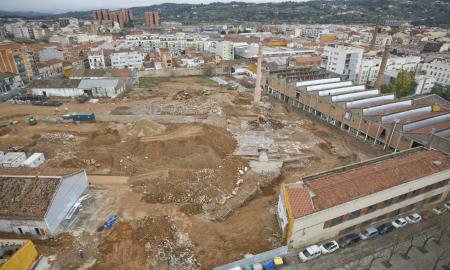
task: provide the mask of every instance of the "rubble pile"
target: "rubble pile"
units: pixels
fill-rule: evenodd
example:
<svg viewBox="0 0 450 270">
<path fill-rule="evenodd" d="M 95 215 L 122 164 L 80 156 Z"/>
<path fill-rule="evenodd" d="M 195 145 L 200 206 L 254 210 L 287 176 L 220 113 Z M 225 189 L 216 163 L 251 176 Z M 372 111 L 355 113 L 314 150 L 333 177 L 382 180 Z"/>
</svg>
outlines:
<svg viewBox="0 0 450 270">
<path fill-rule="evenodd" d="M 177 100 L 161 104 L 160 114 L 165 115 L 199 115 L 212 114 L 210 113 L 222 115 L 223 112 L 220 106 L 213 100 L 208 98 L 204 100 L 196 99 L 181 100 Z"/>
<path fill-rule="evenodd" d="M 76 137 L 73 135 L 69 133 L 60 132 L 58 133 L 45 133 L 41 135 L 41 139 L 47 140 L 50 141 L 72 141 L 76 140 Z"/>
<path fill-rule="evenodd" d="M 166 130 L 165 126 L 148 119 L 142 118 L 135 122 L 124 125 L 120 125 L 116 127 L 120 137 L 124 139 L 132 137 L 136 137 L 138 138 L 158 135 L 162 133 Z"/>
</svg>

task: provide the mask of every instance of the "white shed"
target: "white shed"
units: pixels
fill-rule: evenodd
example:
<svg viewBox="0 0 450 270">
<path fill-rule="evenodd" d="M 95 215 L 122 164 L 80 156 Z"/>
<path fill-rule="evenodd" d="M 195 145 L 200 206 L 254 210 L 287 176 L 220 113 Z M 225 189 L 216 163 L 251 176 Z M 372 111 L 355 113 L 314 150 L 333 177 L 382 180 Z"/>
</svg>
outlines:
<svg viewBox="0 0 450 270">
<path fill-rule="evenodd" d="M 26 159 L 26 153 L 24 152 L 9 152 L 4 155 L 0 165 L 2 165 L 0 167 L 7 168 L 11 168 L 20 167 Z"/>
<path fill-rule="evenodd" d="M 23 166 L 25 167 L 32 168 L 36 168 L 43 164 L 45 160 L 44 154 L 42 153 L 33 153 L 30 157 L 23 162 Z"/>
</svg>

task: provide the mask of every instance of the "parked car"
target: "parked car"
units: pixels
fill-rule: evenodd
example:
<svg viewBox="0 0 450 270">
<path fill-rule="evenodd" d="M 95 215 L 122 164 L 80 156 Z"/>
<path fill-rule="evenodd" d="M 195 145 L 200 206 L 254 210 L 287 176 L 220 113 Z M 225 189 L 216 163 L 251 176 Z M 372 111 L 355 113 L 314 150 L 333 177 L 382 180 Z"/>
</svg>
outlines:
<svg viewBox="0 0 450 270">
<path fill-rule="evenodd" d="M 359 242 L 361 239 L 360 235 L 356 233 L 351 233 L 347 235 L 346 235 L 342 238 L 339 241 L 339 246 L 342 247 L 346 247 L 355 243 Z"/>
<path fill-rule="evenodd" d="M 450 210 L 450 201 L 449 201 L 444 204 L 444 205 L 447 210 Z"/>
<path fill-rule="evenodd" d="M 436 206 L 438 207 L 434 207 L 432 210 L 434 214 L 439 215 L 443 213 L 448 209 L 443 206 Z"/>
<path fill-rule="evenodd" d="M 262 264 L 258 263 L 254 263 L 256 264 L 253 264 L 252 268 L 254 269 L 252 270 L 263 270 L 263 268 Z"/>
<path fill-rule="evenodd" d="M 407 222 L 410 224 L 414 224 L 419 222 L 423 219 L 422 218 L 418 213 L 414 213 L 412 214 L 411 214 L 407 216 L 406 217 Z"/>
<path fill-rule="evenodd" d="M 401 218 L 399 218 L 397 219 L 393 221 L 392 220 L 392 225 L 397 229 L 401 228 L 407 225 L 409 223 L 405 220 L 407 219 Z"/>
<path fill-rule="evenodd" d="M 370 239 L 375 237 L 379 234 L 377 229 L 373 227 L 369 227 L 365 229 L 360 233 L 360 235 L 362 240 Z"/>
<path fill-rule="evenodd" d="M 321 251 L 318 245 L 314 245 L 307 247 L 307 248 L 299 253 L 299 259 L 303 262 L 305 262 L 315 258 L 321 255 Z"/>
<path fill-rule="evenodd" d="M 391 224 L 393 223 L 389 222 L 387 223 L 381 224 L 381 225 L 377 227 L 378 233 L 381 235 L 386 234 L 390 232 L 396 228 Z"/>
<path fill-rule="evenodd" d="M 339 249 L 339 245 L 336 241 L 332 240 L 332 241 L 327 242 L 321 245 L 320 248 L 322 254 L 328 254 L 333 252 Z"/>
</svg>

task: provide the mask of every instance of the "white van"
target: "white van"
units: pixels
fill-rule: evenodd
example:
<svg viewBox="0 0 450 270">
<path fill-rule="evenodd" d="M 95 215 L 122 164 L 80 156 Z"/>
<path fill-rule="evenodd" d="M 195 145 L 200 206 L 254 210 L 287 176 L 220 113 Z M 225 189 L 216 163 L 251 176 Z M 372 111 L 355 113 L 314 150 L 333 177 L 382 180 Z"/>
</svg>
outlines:
<svg viewBox="0 0 450 270">
<path fill-rule="evenodd" d="M 319 246 L 317 245 L 313 245 L 309 247 L 299 253 L 299 259 L 303 262 L 305 262 L 315 258 L 321 255 L 321 251 Z"/>
</svg>

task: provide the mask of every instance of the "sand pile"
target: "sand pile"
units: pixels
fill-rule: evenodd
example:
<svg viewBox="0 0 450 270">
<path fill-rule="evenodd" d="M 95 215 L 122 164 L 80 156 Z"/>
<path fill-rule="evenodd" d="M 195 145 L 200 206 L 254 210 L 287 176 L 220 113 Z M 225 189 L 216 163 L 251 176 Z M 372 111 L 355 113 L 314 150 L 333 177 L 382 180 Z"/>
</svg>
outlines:
<svg viewBox="0 0 450 270">
<path fill-rule="evenodd" d="M 165 126 L 148 119 L 143 118 L 133 123 L 119 126 L 117 129 L 121 138 L 140 137 L 145 137 L 158 135 L 162 133 L 166 130 Z"/>
</svg>

